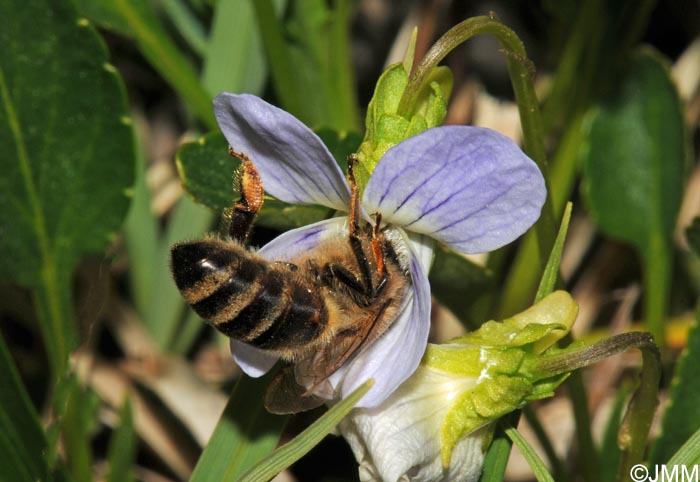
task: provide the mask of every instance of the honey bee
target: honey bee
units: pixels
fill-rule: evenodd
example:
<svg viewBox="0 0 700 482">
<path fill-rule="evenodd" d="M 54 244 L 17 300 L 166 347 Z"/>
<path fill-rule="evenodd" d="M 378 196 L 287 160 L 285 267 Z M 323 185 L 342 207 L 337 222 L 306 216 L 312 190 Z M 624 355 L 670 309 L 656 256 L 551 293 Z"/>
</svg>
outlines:
<svg viewBox="0 0 700 482">
<path fill-rule="evenodd" d="M 247 248 L 245 243 L 255 218 L 263 203 L 263 185 L 253 162 L 244 153 L 229 151 L 242 161 L 238 176 L 238 186 L 241 197 L 225 215 L 229 220 L 227 237 L 210 237 L 177 244 L 171 250 L 171 265 L 173 277 L 183 297 L 198 314 L 225 335 L 280 357 L 285 364 L 266 390 L 265 407 L 272 413 L 295 413 L 317 407 L 332 396 L 332 387 L 326 379 L 352 357 L 365 349 L 386 332 L 400 313 L 410 286 L 407 254 L 396 243 L 396 232 L 382 227 L 379 213 L 373 226 L 360 218 L 358 189 L 353 173 L 354 156 L 349 156 L 348 179 L 351 189 L 347 234 L 324 241 L 312 250 L 291 260 L 269 261 Z"/>
</svg>

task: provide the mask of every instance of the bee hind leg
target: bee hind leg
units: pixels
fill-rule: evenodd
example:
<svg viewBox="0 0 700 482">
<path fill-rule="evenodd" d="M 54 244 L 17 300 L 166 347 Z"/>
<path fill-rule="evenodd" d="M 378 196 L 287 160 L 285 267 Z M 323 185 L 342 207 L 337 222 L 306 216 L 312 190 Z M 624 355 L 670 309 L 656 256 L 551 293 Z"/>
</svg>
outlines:
<svg viewBox="0 0 700 482">
<path fill-rule="evenodd" d="M 262 207 L 264 199 L 263 185 L 257 169 L 253 163 L 247 155 L 229 148 L 229 154 L 238 158 L 242 161 L 236 177 L 237 191 L 240 192 L 240 199 L 231 207 L 225 210 L 224 217 L 228 224 L 227 234 L 233 239 L 242 243 L 246 240 L 251 230 L 254 219 Z"/>
</svg>

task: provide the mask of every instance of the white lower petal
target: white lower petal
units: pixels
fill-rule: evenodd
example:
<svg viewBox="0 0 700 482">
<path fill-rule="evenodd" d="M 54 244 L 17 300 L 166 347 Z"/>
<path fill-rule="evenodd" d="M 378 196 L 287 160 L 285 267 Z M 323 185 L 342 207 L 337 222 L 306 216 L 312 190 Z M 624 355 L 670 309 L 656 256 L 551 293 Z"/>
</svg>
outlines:
<svg viewBox="0 0 700 482">
<path fill-rule="evenodd" d="M 446 471 L 442 466 L 440 456 L 439 434 L 444 419 L 455 398 L 476 383 L 474 378 L 457 376 L 422 366 L 380 406 L 370 409 L 356 409 L 340 425 L 341 432 L 349 443 L 360 465 L 360 480 L 365 481 L 397 482 L 402 481 L 431 482 L 436 481 L 469 481 L 478 479 L 483 461 L 483 431 L 478 431 L 460 441 L 455 448 L 450 466 Z"/>
<path fill-rule="evenodd" d="M 235 361 L 244 373 L 254 378 L 258 378 L 266 373 L 272 368 L 279 358 L 278 356 L 272 355 L 270 353 L 234 339 L 230 339 L 230 348 Z"/>
</svg>

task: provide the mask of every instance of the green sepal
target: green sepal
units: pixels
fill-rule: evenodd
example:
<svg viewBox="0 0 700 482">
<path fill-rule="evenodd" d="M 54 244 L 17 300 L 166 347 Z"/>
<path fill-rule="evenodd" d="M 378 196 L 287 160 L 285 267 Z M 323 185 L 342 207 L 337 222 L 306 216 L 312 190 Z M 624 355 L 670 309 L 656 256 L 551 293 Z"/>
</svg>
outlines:
<svg viewBox="0 0 700 482">
<path fill-rule="evenodd" d="M 518 347 L 533 343 L 532 351 L 537 354 L 541 353 L 566 335 L 573 324 L 578 313 L 578 306 L 568 293 L 564 291 L 556 291 L 528 309 L 502 322 L 496 321 L 490 321 L 483 324 L 479 329 L 452 341 L 456 343 L 465 342 L 486 346 Z"/>
<path fill-rule="evenodd" d="M 365 186 L 377 163 L 390 148 L 404 140 L 443 123 L 447 112 L 447 106 L 453 83 L 451 71 L 446 67 L 437 67 L 433 71 L 419 94 L 415 109 L 406 117 L 397 114 L 399 104 L 409 80 L 408 61 L 391 65 L 382 75 L 377 83 L 373 97 L 368 106 L 365 137 L 357 153 L 359 163 L 355 172 L 356 179 L 361 188 Z"/>
<path fill-rule="evenodd" d="M 536 361 L 544 351 L 555 352 L 559 351 L 554 344 L 569 332 L 578 312 L 578 306 L 567 292 L 557 291 L 547 296 L 531 308 L 502 322 L 490 321 L 477 330 L 443 345 L 429 345 L 422 362 L 425 366 L 461 377 L 475 378 L 474 386 L 457 397 L 447 413 L 440 431 L 442 464 L 448 468 L 453 449 L 462 438 L 502 416 L 524 406 L 527 402 L 551 396 L 558 385 L 566 379 L 568 373 L 554 375 L 538 371 Z"/>
<path fill-rule="evenodd" d="M 521 408 L 532 401 L 548 398 L 554 395 L 554 391 L 570 374 L 566 373 L 538 380 L 536 374 L 526 373 L 504 374 L 492 374 L 491 368 L 486 368 L 474 388 L 465 392 L 457 398 L 447 413 L 440 431 L 441 445 L 441 459 L 444 467 L 449 467 L 452 452 L 457 443 L 464 437 L 482 427 L 513 411 Z M 511 349 L 517 352 L 524 353 L 517 349 Z M 490 367 L 491 357 L 488 357 Z"/>
<path fill-rule="evenodd" d="M 404 90 L 408 82 L 408 74 L 403 63 L 398 63 L 390 66 L 381 75 L 376 85 L 374 94 L 368 105 L 365 126 L 365 137 L 358 150 L 357 156 L 359 161 L 355 172 L 356 179 L 361 189 L 365 186 L 379 158 L 375 159 L 380 137 L 378 133 L 381 117 L 388 114 L 395 114 Z M 387 130 L 386 124 L 390 124 L 390 119 L 384 119 L 381 123 L 383 125 L 382 132 Z M 385 152 L 391 146 L 383 148 Z M 402 121 L 408 122 L 399 116 Z"/>
<path fill-rule="evenodd" d="M 441 458 L 443 467 L 449 467 L 452 452 L 455 446 L 462 438 L 522 405 L 527 395 L 532 389 L 532 384 L 524 378 L 503 375 L 484 380 L 473 389 L 467 391 L 457 398 L 447 413 L 440 431 L 441 445 Z"/>
<path fill-rule="evenodd" d="M 428 78 L 427 82 L 421 90 L 418 97 L 415 113 L 424 118 L 428 128 L 442 125 L 447 113 L 447 106 L 451 93 L 453 85 L 453 77 L 450 69 L 444 66 L 440 66 L 435 68 Z"/>
</svg>

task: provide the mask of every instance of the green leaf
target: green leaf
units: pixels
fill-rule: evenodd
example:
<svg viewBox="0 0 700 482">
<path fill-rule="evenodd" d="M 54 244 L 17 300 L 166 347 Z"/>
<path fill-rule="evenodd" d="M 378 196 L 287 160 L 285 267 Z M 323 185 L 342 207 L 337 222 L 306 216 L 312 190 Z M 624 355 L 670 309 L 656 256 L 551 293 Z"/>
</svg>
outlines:
<svg viewBox="0 0 700 482">
<path fill-rule="evenodd" d="M 130 402 L 127 398 L 120 412 L 119 425 L 113 433 L 109 443 L 108 455 L 109 467 L 107 477 L 107 482 L 130 482 L 134 480 L 133 465 L 135 460 L 137 445 L 137 438 L 133 422 L 133 416 Z"/>
<path fill-rule="evenodd" d="M 535 451 L 516 429 L 512 427 L 508 427 L 505 431 L 508 436 L 518 448 L 532 469 L 534 475 L 538 482 L 554 482 L 554 480 L 546 467 L 544 463 Z"/>
<path fill-rule="evenodd" d="M 73 480 L 77 482 L 92 482 L 93 457 L 91 439 L 96 428 L 97 420 L 97 411 L 101 402 L 96 394 L 81 384 L 74 376 L 71 375 L 63 380 L 67 394 L 65 402 L 65 410 L 59 417 L 62 437 L 61 441 L 65 449 L 66 464 Z"/>
<path fill-rule="evenodd" d="M 176 161 L 183 188 L 198 203 L 207 206 L 215 210 L 220 211 L 230 206 L 237 198 L 238 194 L 234 189 L 234 176 L 240 165 L 240 160 L 228 154 L 228 143 L 222 134 L 218 131 L 205 135 L 195 142 L 183 144 L 177 152 Z"/>
<path fill-rule="evenodd" d="M 133 182 L 134 154 L 131 121 L 128 117 L 124 89 L 114 68 L 108 64 L 105 46 L 90 24 L 79 16 L 69 3 L 49 0 L 26 3 L 19 0 L 4 0 L 0 5 L 0 133 L 0 169 L 3 174 L 0 180 L 0 250 L 13 255 L 0 258 L 0 276 L 33 289 L 43 333 L 52 365 L 57 374 L 62 372 L 70 349 L 75 346 L 76 334 L 71 318 L 71 273 L 82 254 L 102 250 L 120 226 L 128 208 L 128 189 Z"/>
<path fill-rule="evenodd" d="M 332 431 L 353 408 L 370 388 L 374 382 L 370 379 L 337 404 L 291 441 L 275 450 L 272 454 L 248 469 L 241 477 L 240 482 L 266 482 L 301 458 L 317 445 L 322 439 Z"/>
<path fill-rule="evenodd" d="M 590 121 L 588 144 L 584 154 L 585 183 L 584 190 L 592 216 L 602 231 L 610 236 L 629 242 L 638 248 L 645 262 L 645 298 L 648 327 L 654 334 L 658 342 L 662 343 L 662 322 L 665 314 L 670 284 L 672 234 L 682 195 L 687 157 L 687 140 L 679 97 L 669 73 L 667 64 L 659 55 L 647 50 L 639 53 L 632 58 L 617 91 L 604 102 Z"/>
<path fill-rule="evenodd" d="M 653 464 L 667 463 L 672 454 L 695 432 L 700 429 L 700 413 L 697 409 L 700 405 L 700 379 L 697 375 L 697 368 L 700 364 L 700 305 L 697 310 L 695 323 L 689 333 L 685 349 L 677 364 L 673 379 L 669 397 L 669 402 L 666 406 L 661 425 L 661 433 L 653 445 L 650 458 Z"/>
<path fill-rule="evenodd" d="M 609 235 L 630 242 L 644 251 L 648 250 L 653 236 L 667 236 L 672 232 L 681 199 L 687 157 L 685 132 L 680 102 L 666 65 L 659 55 L 644 51 L 633 58 L 618 92 L 602 105 L 590 122 L 588 146 L 584 159 L 585 175 L 585 191 L 591 212 L 600 228 Z"/>
<path fill-rule="evenodd" d="M 240 164 L 239 160 L 228 154 L 228 144 L 222 134 L 217 132 L 208 134 L 196 142 L 184 144 L 177 153 L 177 164 L 184 189 L 196 202 L 207 206 L 219 212 L 240 198 L 233 180 Z M 317 206 L 293 206 L 271 199 L 267 199 L 257 219 L 256 224 L 282 231 L 306 225 L 326 218 L 329 213 L 328 208 Z M 330 147 L 337 150 L 346 148 L 340 138 L 337 145 Z"/>
<path fill-rule="evenodd" d="M 559 269 L 561 257 L 571 215 L 572 207 L 572 203 L 567 203 L 558 234 L 543 273 L 535 298 L 535 304 L 549 294 L 554 290 L 559 274 Z"/>
<path fill-rule="evenodd" d="M 325 127 L 314 130 L 329 150 L 333 156 L 343 172 L 347 172 L 347 159 L 350 154 L 356 153 L 362 141 L 362 136 L 355 132 L 339 132 L 333 129 Z"/>
<path fill-rule="evenodd" d="M 200 458 L 196 466 L 190 482 L 214 482 L 235 481 L 248 468 L 272 452 L 277 444 L 281 433 L 288 417 L 269 414 L 263 406 L 262 402 L 266 387 L 272 376 L 266 376 L 260 379 L 253 379 L 243 375 L 235 385 L 229 401 L 210 440 Z"/>
<path fill-rule="evenodd" d="M 0 334 L 0 458 L 3 462 L 0 472 L 0 482 L 32 482 L 46 479 L 48 468 L 44 455 L 47 445 L 39 418 L 20 379 L 3 337 Z"/>
</svg>

